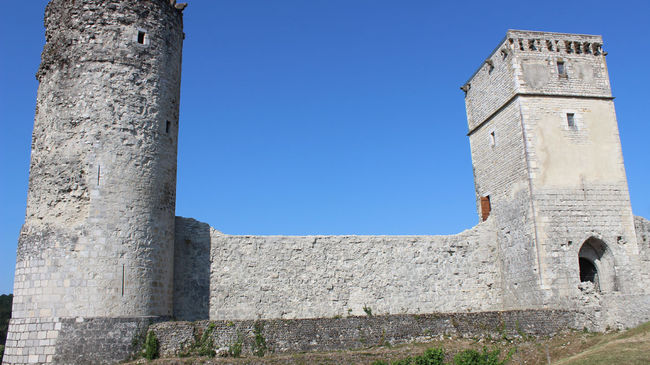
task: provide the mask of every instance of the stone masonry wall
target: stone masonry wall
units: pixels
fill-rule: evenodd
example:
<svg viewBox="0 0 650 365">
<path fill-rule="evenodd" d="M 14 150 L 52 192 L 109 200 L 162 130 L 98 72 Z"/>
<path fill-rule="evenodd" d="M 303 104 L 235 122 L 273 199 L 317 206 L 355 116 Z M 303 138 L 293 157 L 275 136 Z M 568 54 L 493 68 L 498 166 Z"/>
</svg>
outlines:
<svg viewBox="0 0 650 365">
<path fill-rule="evenodd" d="M 517 86 L 517 92 L 522 93 L 554 95 L 585 95 L 605 97 L 611 97 L 609 78 L 602 46 L 602 37 L 594 35 L 552 33 L 529 31 L 509 30 L 507 36 L 506 46 L 514 53 L 514 74 Z M 557 61 L 564 62 L 565 74 L 559 75 Z"/>
<path fill-rule="evenodd" d="M 57 340 L 62 324 L 58 318 L 25 318 L 17 319 L 11 318 L 7 335 L 6 348 L 2 360 L 4 364 L 51 363 L 53 359 L 56 349 Z"/>
<path fill-rule="evenodd" d="M 210 320 L 225 320 L 283 318 L 313 318 L 364 314 L 364 306 L 375 314 L 420 313 L 493 310 L 501 307 L 500 259 L 491 222 L 487 221 L 469 230 L 453 236 L 234 236 L 211 232 Z"/>
<path fill-rule="evenodd" d="M 493 54 L 488 57 L 487 61 L 482 64 L 463 88 L 467 90 L 465 94 L 465 99 L 469 130 L 472 131 L 476 128 L 504 105 L 516 92 L 516 85 L 512 77 L 513 69 L 513 59 L 512 54 L 509 49 L 503 44 L 496 48 Z"/>
<path fill-rule="evenodd" d="M 637 243 L 638 245 L 642 271 L 642 283 L 650 283 L 650 221 L 642 217 L 635 216 L 635 226 L 637 238 Z"/>
<path fill-rule="evenodd" d="M 213 230 L 209 225 L 192 219 L 176 217 L 175 230 L 174 283 L 174 318 L 177 320 L 192 321 L 209 319 L 210 275 L 210 235 Z"/>
<path fill-rule="evenodd" d="M 187 350 L 201 334 L 208 331 L 208 326 L 212 327 L 211 337 L 216 349 L 229 347 L 239 340 L 243 345 L 243 353 L 251 353 L 255 343 L 256 326 L 259 334 L 265 339 L 267 350 L 276 353 L 289 352 L 346 350 L 352 348 L 361 348 L 380 345 L 404 343 L 415 340 L 425 341 L 441 335 L 460 336 L 518 336 L 523 334 L 539 336 L 552 335 L 573 326 L 576 314 L 572 311 L 554 310 L 524 310 L 518 311 L 468 313 L 444 313 L 413 315 L 406 314 L 373 316 L 345 316 L 338 318 L 258 320 L 231 321 L 171 322 L 155 324 L 150 327 L 160 342 L 161 356 L 166 357 L 177 356 Z"/>
</svg>

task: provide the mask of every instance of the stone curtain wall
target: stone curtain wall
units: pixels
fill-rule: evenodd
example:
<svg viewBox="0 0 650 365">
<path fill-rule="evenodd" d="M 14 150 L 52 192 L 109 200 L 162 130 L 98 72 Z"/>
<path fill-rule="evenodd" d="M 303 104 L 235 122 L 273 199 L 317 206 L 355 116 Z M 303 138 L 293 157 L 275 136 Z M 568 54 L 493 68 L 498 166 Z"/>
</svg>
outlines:
<svg viewBox="0 0 650 365">
<path fill-rule="evenodd" d="M 216 349 L 227 348 L 240 340 L 243 345 L 243 353 L 251 353 L 255 342 L 255 331 L 256 323 L 260 335 L 265 339 L 268 351 L 280 352 L 324 351 L 343 350 L 389 344 L 397 344 L 417 340 L 424 341 L 441 335 L 464 336 L 485 336 L 489 335 L 493 337 L 527 335 L 543 336 L 552 335 L 573 326 L 575 315 L 573 311 L 553 310 L 523 310 L 517 311 L 471 313 L 448 313 L 413 315 L 408 314 L 373 316 L 346 316 L 339 318 L 256 320 L 232 321 L 170 322 L 154 324 L 150 328 L 156 335 L 160 343 L 161 356 L 168 357 L 177 356 L 193 344 L 198 333 L 204 333 L 210 323 L 213 328 L 212 337 Z"/>
<path fill-rule="evenodd" d="M 491 223 L 487 221 L 469 230 L 453 236 L 238 236 L 224 235 L 215 231 L 211 233 L 210 320 L 234 320 L 280 318 L 314 318 L 364 314 L 364 306 L 375 314 L 420 313 L 493 310 L 501 307 L 500 260 Z"/>
<path fill-rule="evenodd" d="M 209 318 L 210 274 L 210 233 L 213 229 L 207 224 L 189 218 L 176 217 L 175 224 L 176 229 L 175 233 L 174 280 L 174 316 L 175 320 L 195 321 Z"/>
</svg>

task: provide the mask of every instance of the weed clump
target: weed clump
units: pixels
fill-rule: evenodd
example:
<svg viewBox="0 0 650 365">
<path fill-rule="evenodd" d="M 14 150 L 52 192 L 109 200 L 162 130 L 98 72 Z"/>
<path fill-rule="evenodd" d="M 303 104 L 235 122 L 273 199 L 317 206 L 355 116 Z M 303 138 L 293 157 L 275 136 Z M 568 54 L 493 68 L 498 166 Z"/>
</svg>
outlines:
<svg viewBox="0 0 650 365">
<path fill-rule="evenodd" d="M 237 339 L 234 343 L 229 346 L 228 350 L 228 354 L 233 357 L 237 358 L 241 356 L 243 345 L 243 340 L 241 334 L 242 333 L 237 332 Z"/>
<path fill-rule="evenodd" d="M 372 309 L 369 307 L 364 305 L 363 308 L 363 310 L 369 318 L 370 317 L 374 314 L 372 314 Z"/>
<path fill-rule="evenodd" d="M 157 359 L 159 355 L 159 342 L 154 332 L 153 331 L 149 331 L 146 336 L 144 344 L 143 353 L 143 357 L 149 360 Z"/>
<path fill-rule="evenodd" d="M 259 357 L 263 357 L 267 350 L 266 341 L 262 334 L 263 329 L 265 324 L 257 320 L 254 324 L 254 329 L 255 341 L 253 345 L 253 349 L 252 350 L 253 354 Z"/>
</svg>

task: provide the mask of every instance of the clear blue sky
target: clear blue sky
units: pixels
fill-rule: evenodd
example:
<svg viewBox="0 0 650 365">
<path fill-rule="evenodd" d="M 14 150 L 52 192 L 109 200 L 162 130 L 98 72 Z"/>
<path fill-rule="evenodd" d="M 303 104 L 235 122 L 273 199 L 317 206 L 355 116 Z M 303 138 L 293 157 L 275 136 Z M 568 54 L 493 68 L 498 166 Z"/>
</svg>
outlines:
<svg viewBox="0 0 650 365">
<path fill-rule="evenodd" d="M 452 234 L 474 226 L 478 220 L 474 204 L 474 192 L 462 85 L 510 28 L 603 35 L 620 130 L 634 214 L 650 217 L 649 118 L 650 4 L 646 1 L 528 1 L 310 0 L 190 0 L 186 11 L 178 166 L 177 215 L 197 218 L 228 234 Z M 44 40 L 42 17 L 46 0 L 3 1 L 0 22 L 0 293 L 11 293 L 18 232 L 24 219 L 31 140 L 37 85 L 35 77 Z"/>
</svg>

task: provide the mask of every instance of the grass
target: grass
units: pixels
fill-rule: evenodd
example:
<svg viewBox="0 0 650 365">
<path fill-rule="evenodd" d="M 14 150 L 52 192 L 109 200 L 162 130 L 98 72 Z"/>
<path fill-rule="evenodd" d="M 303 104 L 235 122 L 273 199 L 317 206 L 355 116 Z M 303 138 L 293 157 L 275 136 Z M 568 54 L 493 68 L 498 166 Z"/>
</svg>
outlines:
<svg viewBox="0 0 650 365">
<path fill-rule="evenodd" d="M 614 364 L 643 365 L 650 364 L 650 321 L 638 327 L 621 333 L 614 333 L 606 335 L 599 339 L 590 347 L 582 352 L 561 360 L 556 363 L 558 365 L 597 365 Z"/>
</svg>

